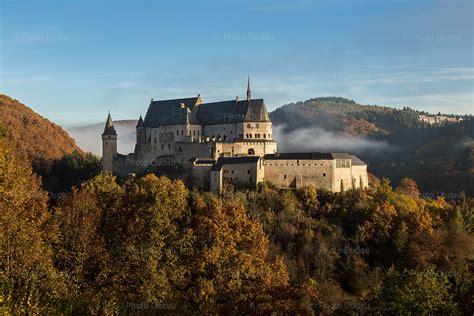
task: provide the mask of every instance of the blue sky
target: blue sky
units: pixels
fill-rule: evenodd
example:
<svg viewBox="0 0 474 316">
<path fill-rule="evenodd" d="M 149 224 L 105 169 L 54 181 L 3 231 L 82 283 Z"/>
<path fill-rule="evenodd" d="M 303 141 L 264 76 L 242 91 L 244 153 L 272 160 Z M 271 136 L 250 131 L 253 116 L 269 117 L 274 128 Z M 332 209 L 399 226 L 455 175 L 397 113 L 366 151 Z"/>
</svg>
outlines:
<svg viewBox="0 0 474 316">
<path fill-rule="evenodd" d="M 360 103 L 412 108 L 433 112 L 474 114 L 474 79 L 472 31 L 473 9 L 472 1 L 462 0 L 439 1 L 399 0 L 284 0 L 263 1 L 257 0 L 152 1 L 148 0 L 60 0 L 1 0 L 0 88 L 2 92 L 21 101 L 55 122 L 68 126 L 103 121 L 109 109 L 115 119 L 135 118 L 145 113 L 150 98 L 159 99 L 194 96 L 200 93 L 205 101 L 216 101 L 245 95 L 247 73 L 251 76 L 253 97 L 264 97 L 270 110 L 287 103 L 319 96 L 338 96 L 350 98 Z"/>
</svg>

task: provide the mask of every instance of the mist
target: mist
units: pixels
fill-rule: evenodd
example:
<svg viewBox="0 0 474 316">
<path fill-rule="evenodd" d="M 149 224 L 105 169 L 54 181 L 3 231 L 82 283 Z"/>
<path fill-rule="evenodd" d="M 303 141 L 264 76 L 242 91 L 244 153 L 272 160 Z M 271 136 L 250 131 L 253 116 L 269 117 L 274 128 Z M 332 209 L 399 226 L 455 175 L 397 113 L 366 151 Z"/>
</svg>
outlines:
<svg viewBox="0 0 474 316">
<path fill-rule="evenodd" d="M 79 127 L 65 128 L 71 137 L 75 139 L 77 145 L 83 150 L 87 152 L 90 152 L 100 157 L 102 156 L 102 145 L 101 134 L 103 133 L 105 122 L 97 124 Z M 118 138 L 118 153 L 127 154 L 134 151 L 136 140 L 136 132 L 135 128 L 137 120 L 124 120 L 122 121 L 114 121 L 114 126 L 117 132 Z"/>
<path fill-rule="evenodd" d="M 285 125 L 273 126 L 274 139 L 278 142 L 278 152 L 345 152 L 359 154 L 371 151 L 381 151 L 394 149 L 386 141 L 378 141 L 370 140 L 366 138 L 358 136 L 353 136 L 342 133 L 332 132 L 319 127 L 303 128 L 288 132 L 285 131 Z"/>
</svg>

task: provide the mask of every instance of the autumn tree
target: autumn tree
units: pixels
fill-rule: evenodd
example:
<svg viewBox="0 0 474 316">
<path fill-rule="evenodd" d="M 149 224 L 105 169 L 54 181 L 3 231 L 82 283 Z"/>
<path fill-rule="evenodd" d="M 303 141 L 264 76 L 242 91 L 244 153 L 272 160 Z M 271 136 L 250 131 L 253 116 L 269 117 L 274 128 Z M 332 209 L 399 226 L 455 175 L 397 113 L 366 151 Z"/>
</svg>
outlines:
<svg viewBox="0 0 474 316">
<path fill-rule="evenodd" d="M 186 295 L 189 306 L 197 306 L 199 311 L 204 312 L 233 314 L 238 313 L 250 313 L 255 314 L 290 311 L 309 312 L 311 307 L 311 299 L 316 300 L 314 286 L 303 293 L 301 297 L 308 297 L 305 305 L 301 305 L 295 299 L 295 293 L 289 292 L 288 275 L 283 262 L 281 258 L 269 259 L 268 248 L 268 241 L 265 237 L 261 224 L 249 218 L 245 209 L 239 204 L 234 201 L 222 201 L 211 195 L 202 196 L 194 193 L 191 197 L 193 216 L 191 224 L 195 239 L 194 245 L 193 264 L 194 268 L 190 277 L 191 283 Z"/>
<path fill-rule="evenodd" d="M 22 314 L 35 314 L 52 312 L 62 304 L 60 293 L 65 295 L 60 276 L 56 272 L 54 268 L 50 249 L 45 241 L 46 235 L 42 229 L 49 216 L 47 208 L 47 194 L 40 189 L 40 180 L 33 174 L 29 163 L 16 155 L 13 147 L 4 139 L 0 139 L 0 286 L 0 298 L 3 313 Z"/>
</svg>

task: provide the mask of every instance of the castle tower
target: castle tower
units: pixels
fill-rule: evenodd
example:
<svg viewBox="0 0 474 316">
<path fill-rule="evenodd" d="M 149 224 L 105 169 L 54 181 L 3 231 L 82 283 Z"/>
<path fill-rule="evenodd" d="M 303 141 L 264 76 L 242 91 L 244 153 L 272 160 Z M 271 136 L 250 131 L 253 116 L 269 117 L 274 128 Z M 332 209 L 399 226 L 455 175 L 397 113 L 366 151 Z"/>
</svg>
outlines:
<svg viewBox="0 0 474 316">
<path fill-rule="evenodd" d="M 139 144 L 144 144 L 145 142 L 145 133 L 144 122 L 142 116 L 140 115 L 136 128 L 136 143 Z"/>
<path fill-rule="evenodd" d="M 102 136 L 103 150 L 102 163 L 102 167 L 103 171 L 113 172 L 113 162 L 114 158 L 117 153 L 117 134 L 115 130 L 111 116 L 109 112 L 106 124 Z"/>
<path fill-rule="evenodd" d="M 250 78 L 248 75 L 248 80 L 247 95 L 247 101 L 250 101 L 251 99 L 251 93 L 250 82 Z"/>
</svg>

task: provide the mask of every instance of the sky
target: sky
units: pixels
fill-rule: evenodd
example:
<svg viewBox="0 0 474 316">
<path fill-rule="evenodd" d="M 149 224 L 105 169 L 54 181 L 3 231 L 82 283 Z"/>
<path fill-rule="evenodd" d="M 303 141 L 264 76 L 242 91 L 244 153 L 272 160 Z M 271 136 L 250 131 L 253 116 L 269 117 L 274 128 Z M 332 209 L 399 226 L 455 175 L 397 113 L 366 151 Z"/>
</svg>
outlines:
<svg viewBox="0 0 474 316">
<path fill-rule="evenodd" d="M 0 0 L 1 21 L 0 64 L 0 92 L 19 100 L 51 120 L 64 126 L 71 126 L 104 121 L 110 109 L 113 119 L 129 119 L 144 115 L 151 98 L 157 100 L 201 95 L 204 103 L 245 97 L 248 74 L 252 83 L 252 97 L 264 98 L 269 111 L 288 103 L 324 96 L 338 96 L 352 99 L 359 103 L 411 108 L 436 113 L 474 114 L 473 2 L 466 0 L 433 1 L 421 0 L 215 0 L 192 1 L 176 0 L 163 1 L 141 0 Z"/>
</svg>

